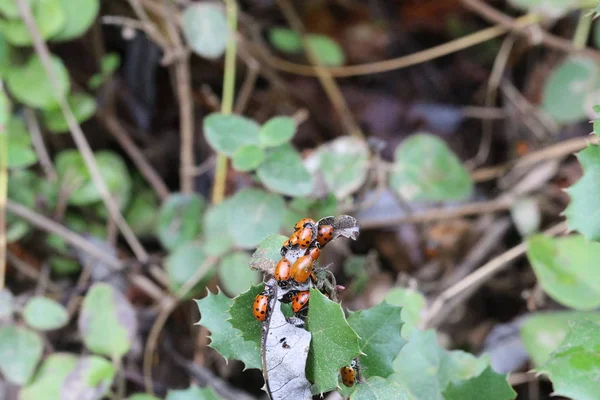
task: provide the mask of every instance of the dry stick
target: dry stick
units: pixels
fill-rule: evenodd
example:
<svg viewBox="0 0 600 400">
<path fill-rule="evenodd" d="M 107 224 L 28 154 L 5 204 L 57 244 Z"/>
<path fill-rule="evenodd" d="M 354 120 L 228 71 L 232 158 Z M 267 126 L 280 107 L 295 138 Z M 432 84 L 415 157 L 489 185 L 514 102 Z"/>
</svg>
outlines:
<svg viewBox="0 0 600 400">
<path fill-rule="evenodd" d="M 423 324 L 426 327 L 434 327 L 440 324 L 447 315 L 459 304 L 464 301 L 489 279 L 496 274 L 511 264 L 509 263 L 526 253 L 527 247 L 526 243 L 523 242 L 494 258 L 484 265 L 438 295 L 436 299 L 428 309 Z M 565 232 L 567 228 L 566 222 L 562 222 L 543 232 L 545 235 L 554 236 Z"/>
<path fill-rule="evenodd" d="M 109 115 L 100 117 L 107 129 L 129 156 L 142 175 L 154 190 L 160 199 L 163 200 L 169 196 L 169 190 L 168 188 L 160 176 L 152 166 L 146 159 L 144 155 L 127 133 L 125 129 L 113 115 Z"/>
<path fill-rule="evenodd" d="M 363 138 L 364 134 L 356 122 L 336 82 L 328 71 L 322 64 L 314 50 L 311 46 L 305 34 L 305 30 L 302 22 L 289 0 L 276 0 L 283 13 L 285 18 L 292 29 L 301 35 L 304 49 L 309 60 L 313 67 L 322 86 L 342 121 L 346 130 L 354 137 Z"/>
<path fill-rule="evenodd" d="M 25 107 L 25 118 L 28 130 L 30 132 L 33 146 L 38 156 L 41 165 L 47 179 L 51 181 L 56 181 L 58 178 L 51 159 L 44 143 L 39 123 L 34 111 L 30 107 Z"/>
<path fill-rule="evenodd" d="M 480 44 L 500 36 L 514 29 L 523 29 L 529 25 L 538 22 L 539 17 L 535 15 L 525 15 L 514 20 L 513 24 L 509 27 L 502 24 L 482 30 L 431 48 L 408 55 L 388 60 L 352 66 L 326 68 L 328 73 L 333 77 L 347 77 L 386 72 L 404 68 L 419 64 Z M 275 57 L 263 46 L 258 46 L 262 58 L 272 67 L 283 71 L 300 75 L 311 76 L 316 75 L 313 67 L 297 64 Z"/>
<path fill-rule="evenodd" d="M 260 69 L 260 65 L 256 59 L 240 49 L 239 55 L 246 63 L 248 71 L 239 93 L 235 106 L 234 111 L 237 114 L 242 114 L 246 108 L 252 94 L 253 93 Z"/>
<path fill-rule="evenodd" d="M 56 234 L 73 246 L 97 258 L 111 267 L 118 269 L 124 268 L 124 264 L 119 259 L 115 258 L 97 247 L 91 242 L 82 236 L 68 229 L 64 226 L 51 220 L 48 218 L 35 212 L 24 206 L 7 199 L 6 209 L 11 213 L 27 221 L 42 230 Z"/>
<path fill-rule="evenodd" d="M 35 21 L 32 16 L 31 9 L 27 0 L 17 0 L 17 4 L 22 18 L 33 40 L 34 47 L 40 58 L 47 75 L 51 83 L 63 114 L 65 118 L 78 149 L 82 155 L 93 181 L 111 216 L 117 225 L 137 258 L 141 262 L 146 262 L 148 259 L 148 254 L 139 241 L 123 217 L 116 202 L 112 198 L 101 174 L 92 151 L 81 128 L 76 120 L 70 107 L 58 84 L 48 48 L 41 35 Z"/>
<path fill-rule="evenodd" d="M 169 316 L 181 300 L 206 274 L 217 262 L 219 259 L 215 257 L 209 257 L 199 266 L 193 276 L 188 279 L 177 292 L 175 296 L 164 298 L 162 304 L 160 305 L 161 309 L 149 333 L 144 352 L 143 367 L 145 391 L 154 395 L 152 377 L 152 360 L 161 331 L 165 324 Z"/>
</svg>

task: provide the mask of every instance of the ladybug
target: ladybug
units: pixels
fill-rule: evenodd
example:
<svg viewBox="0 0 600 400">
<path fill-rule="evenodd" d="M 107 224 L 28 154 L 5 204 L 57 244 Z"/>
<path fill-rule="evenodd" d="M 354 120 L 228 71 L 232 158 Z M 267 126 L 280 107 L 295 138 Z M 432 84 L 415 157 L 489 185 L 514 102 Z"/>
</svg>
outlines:
<svg viewBox="0 0 600 400">
<path fill-rule="evenodd" d="M 304 249 L 308 247 L 311 244 L 313 231 L 310 227 L 306 227 L 302 229 L 298 235 L 300 248 Z"/>
<path fill-rule="evenodd" d="M 304 283 L 310 276 L 312 272 L 313 266 L 313 260 L 310 256 L 307 255 L 299 257 L 292 266 L 290 273 L 292 279 L 299 283 Z"/>
<path fill-rule="evenodd" d="M 285 248 L 287 248 L 289 246 L 290 242 L 289 238 L 288 240 L 287 238 L 285 242 L 284 242 L 282 247 Z"/>
<path fill-rule="evenodd" d="M 311 260 L 315 261 L 319 258 L 321 250 L 317 247 L 313 247 L 315 248 L 310 249 L 308 253 L 308 255 L 313 259 Z"/>
<path fill-rule="evenodd" d="M 325 226 L 321 226 L 318 230 L 317 240 L 320 246 L 322 247 L 326 245 L 327 243 L 333 239 L 333 233 L 334 229 L 333 226 L 329 225 L 323 225 Z"/>
<path fill-rule="evenodd" d="M 300 292 L 299 292 L 293 297 L 292 302 L 292 309 L 294 313 L 298 313 L 299 312 L 307 306 L 309 299 L 309 291 L 302 291 Z"/>
<path fill-rule="evenodd" d="M 298 244 L 298 231 L 295 231 L 290 237 L 288 240 L 289 240 L 289 244 L 294 245 Z"/>
<path fill-rule="evenodd" d="M 359 371 L 358 364 L 356 360 L 352 360 L 350 366 L 345 366 L 340 369 L 340 373 L 342 378 L 342 381 L 345 386 L 350 387 L 354 386 L 357 382 L 358 375 Z"/>
<path fill-rule="evenodd" d="M 296 223 L 294 227 L 294 230 L 297 231 L 303 228 L 307 225 L 314 225 L 315 223 L 315 221 L 313 219 L 309 218 L 303 218 Z"/>
<path fill-rule="evenodd" d="M 253 306 L 253 313 L 255 318 L 259 321 L 264 321 L 266 317 L 268 304 L 268 297 L 263 293 L 256 295 Z"/>
<path fill-rule="evenodd" d="M 285 258 L 282 258 L 277 264 L 275 269 L 274 276 L 275 280 L 280 281 L 286 281 L 290 279 L 290 275 L 291 265 L 289 261 Z"/>
</svg>

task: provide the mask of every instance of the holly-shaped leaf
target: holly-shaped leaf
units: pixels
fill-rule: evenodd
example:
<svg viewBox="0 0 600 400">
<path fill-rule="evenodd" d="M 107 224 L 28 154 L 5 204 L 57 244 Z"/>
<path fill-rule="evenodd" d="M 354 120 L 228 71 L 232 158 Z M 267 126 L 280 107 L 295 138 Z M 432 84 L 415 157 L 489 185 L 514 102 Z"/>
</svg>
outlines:
<svg viewBox="0 0 600 400">
<path fill-rule="evenodd" d="M 430 201 L 463 200 L 471 195 L 473 188 L 473 183 L 469 173 L 463 166 L 458 158 L 448 147 L 444 141 L 433 135 L 421 133 L 405 139 L 398 147 L 395 152 L 395 162 L 389 180 L 390 185 L 405 201 L 416 201 L 421 200 Z"/>
<path fill-rule="evenodd" d="M 238 251 L 224 256 L 218 266 L 218 270 L 219 280 L 225 292 L 231 296 L 236 296 L 245 291 L 251 286 L 257 284 L 260 280 L 260 273 L 249 268 L 250 257 L 246 252 Z"/>
<path fill-rule="evenodd" d="M 415 400 L 400 383 L 392 377 L 385 379 L 379 376 L 373 376 L 357 385 L 355 390 L 350 397 L 350 400 L 371 400 L 382 399 Z"/>
<path fill-rule="evenodd" d="M 483 398 L 491 400 L 510 400 L 515 399 L 517 394 L 508 383 L 505 375 L 499 374 L 494 371 L 488 366 L 482 373 L 475 377 L 465 381 L 451 382 L 443 393 L 445 400 L 478 400 Z"/>
<path fill-rule="evenodd" d="M 569 333 L 560 346 L 545 364 L 535 370 L 538 372 L 547 375 L 553 383 L 554 389 L 554 395 L 580 400 L 592 400 L 597 399 L 600 392 L 600 359 L 598 355 L 598 349 L 600 349 L 600 322 L 580 320 L 570 324 Z"/>
<path fill-rule="evenodd" d="M 260 129 L 259 138 L 261 147 L 278 147 L 290 141 L 294 135 L 297 129 L 295 120 L 293 118 L 284 116 L 279 116 L 269 119 Z"/>
<path fill-rule="evenodd" d="M 67 353 L 53 353 L 46 358 L 30 384 L 22 389 L 20 393 L 20 400 L 53 400 L 61 398 L 61 389 L 65 380 L 74 369 L 77 363 L 78 359 L 75 355 Z"/>
<path fill-rule="evenodd" d="M 111 357 L 119 358 L 125 355 L 130 349 L 137 331 L 137 319 L 133 307 L 122 293 L 105 283 L 95 283 L 89 290 L 83 301 L 78 323 L 79 330 L 82 335 L 85 346 L 93 352 Z"/>
<path fill-rule="evenodd" d="M 0 371 L 6 379 L 16 384 L 21 385 L 26 384 L 31 378 L 43 353 L 43 343 L 41 338 L 37 333 L 26 328 L 13 325 L 0 326 Z"/>
<path fill-rule="evenodd" d="M 206 297 L 196 301 L 200 311 L 201 318 L 198 324 L 203 326 L 210 330 L 211 334 L 211 342 L 209 346 L 215 349 L 226 359 L 236 359 L 241 361 L 245 364 L 246 368 L 261 368 L 260 347 L 254 341 L 245 341 L 239 330 L 234 328 L 229 320 L 230 317 L 229 310 L 234 301 L 220 292 L 213 294 L 209 291 Z M 251 307 L 252 303 L 248 303 L 248 307 L 247 311 L 251 316 L 252 312 Z"/>
<path fill-rule="evenodd" d="M 401 319 L 401 307 L 390 305 L 384 301 L 376 306 L 366 310 L 362 310 L 355 312 L 350 312 L 347 320 L 349 324 L 359 337 L 359 341 L 361 352 L 366 354 L 360 357 L 360 364 L 366 368 L 364 374 L 366 376 L 380 376 L 385 378 L 394 373 L 393 362 L 397 354 L 406 343 L 400 334 L 403 323 Z"/>
<path fill-rule="evenodd" d="M 222 255 L 232 248 L 234 243 L 234 239 L 229 231 L 228 222 L 228 216 L 231 211 L 231 203 L 229 199 L 227 199 L 218 204 L 210 206 L 204 215 L 204 221 L 203 225 L 204 231 L 208 233 L 204 236 L 205 251 L 208 255 L 217 257 Z"/>
<path fill-rule="evenodd" d="M 233 328 L 238 330 L 244 340 L 254 342 L 259 350 L 261 346 L 261 323 L 255 319 L 252 311 L 252 307 L 255 297 L 264 290 L 265 285 L 262 283 L 251 288 L 233 299 L 229 312 L 231 317 L 229 320 Z"/>
<path fill-rule="evenodd" d="M 25 320 L 30 327 L 40 330 L 52 330 L 60 328 L 66 325 L 69 319 L 68 313 L 65 307 L 51 299 L 41 296 L 37 296 L 30 299 L 24 307 L 23 314 Z"/>
<path fill-rule="evenodd" d="M 307 329 L 313 334 L 307 364 L 307 376 L 310 381 L 314 382 L 313 393 L 322 393 L 338 387 L 338 375 L 341 367 L 349 364 L 353 358 L 359 355 L 360 351 L 359 338 L 346 320 L 340 305 L 328 299 L 319 291 L 311 288 L 307 324 Z"/>
<path fill-rule="evenodd" d="M 165 268 L 168 276 L 169 284 L 169 288 L 173 293 L 177 293 L 184 284 L 195 275 L 196 271 L 200 268 L 207 259 L 205 251 L 205 247 L 196 241 L 192 241 L 177 247 L 165 260 Z M 207 272 L 189 292 L 184 295 L 185 298 L 196 295 L 204 288 L 209 280 L 215 275 L 216 271 L 214 268 L 210 268 Z"/>
<path fill-rule="evenodd" d="M 305 196 L 312 192 L 313 186 L 313 179 L 311 175 L 304 166 L 301 158 L 297 151 L 289 144 L 286 144 L 269 151 L 265 159 L 260 165 L 257 170 L 257 175 L 261 182 L 269 189 L 274 192 L 292 196 Z"/>
<path fill-rule="evenodd" d="M 577 154 L 577 158 L 583 169 L 583 177 L 566 190 L 570 197 L 570 203 L 565 212 L 569 229 L 575 230 L 581 233 L 589 240 L 600 241 L 600 185 L 597 183 L 600 182 L 600 146 L 591 144 L 585 149 Z"/>
<path fill-rule="evenodd" d="M 201 231 L 202 214 L 205 207 L 205 200 L 197 194 L 193 193 L 189 194 L 179 193 L 175 193 L 170 195 L 163 203 L 159 212 L 157 230 L 158 236 L 163 246 L 168 249 L 172 250 L 198 237 Z"/>
<path fill-rule="evenodd" d="M 93 97 L 85 93 L 75 92 L 77 93 L 70 93 L 67 97 L 67 101 L 78 123 L 83 123 L 92 117 L 96 111 L 96 102 Z M 69 126 L 60 108 L 52 108 L 48 109 L 44 109 L 43 112 L 44 124 L 51 132 L 58 133 L 64 133 L 69 132 Z"/>
<path fill-rule="evenodd" d="M 227 115 L 216 113 L 212 113 L 203 120 L 204 133 L 207 141 L 212 148 L 226 155 L 231 158 L 239 148 L 246 145 L 259 145 L 259 136 L 260 126 L 252 120 L 236 115 Z"/>
<path fill-rule="evenodd" d="M 251 269 L 259 270 L 272 275 L 275 269 L 276 263 L 281 259 L 281 255 L 280 251 L 283 244 L 287 239 L 287 237 L 279 234 L 271 234 L 262 241 L 253 254 L 249 263 Z"/>
<path fill-rule="evenodd" d="M 407 288 L 393 288 L 386 294 L 385 299 L 389 304 L 399 306 L 402 308 L 401 315 L 402 320 L 404 323 L 402 327 L 402 337 L 406 339 L 410 338 L 413 330 L 417 328 L 421 320 L 421 314 L 426 304 L 426 299 L 421 293 L 415 290 Z"/>
<path fill-rule="evenodd" d="M 579 235 L 557 238 L 552 238 L 541 235 L 534 235 L 527 242 L 527 255 L 541 286 L 548 295 L 557 301 L 569 307 L 581 310 L 591 310 L 600 306 L 600 276 L 597 272 L 597 262 L 600 257 L 600 243 L 587 241 L 584 237 Z"/>
<path fill-rule="evenodd" d="M 217 4 L 209 3 L 192 3 L 185 8 L 182 17 L 184 37 L 194 52 L 200 56 L 211 59 L 215 59 L 221 57 L 225 50 L 230 33 L 223 7 Z"/>
</svg>

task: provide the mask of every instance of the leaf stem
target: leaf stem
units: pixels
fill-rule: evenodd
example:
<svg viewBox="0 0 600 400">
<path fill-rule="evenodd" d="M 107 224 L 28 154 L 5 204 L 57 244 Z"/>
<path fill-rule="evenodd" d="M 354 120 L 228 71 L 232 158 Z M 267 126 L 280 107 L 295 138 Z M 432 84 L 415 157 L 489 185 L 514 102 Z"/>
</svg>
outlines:
<svg viewBox="0 0 600 400">
<path fill-rule="evenodd" d="M 232 113 L 234 99 L 235 81 L 236 56 L 237 44 L 236 38 L 237 26 L 237 16 L 238 12 L 237 5 L 235 0 L 224 0 L 226 7 L 226 11 L 229 29 L 229 36 L 225 56 L 225 66 L 221 108 L 221 114 L 228 115 Z M 216 168 L 212 196 L 212 200 L 213 204 L 219 204 L 224 198 L 227 174 L 228 162 L 226 155 L 219 153 L 217 156 Z"/>
<path fill-rule="evenodd" d="M 593 13 L 589 12 L 589 10 L 582 10 L 580 18 L 574 35 L 573 42 L 573 47 L 577 49 L 583 49 L 586 45 L 589 35 L 592 23 L 593 17 Z"/>
<path fill-rule="evenodd" d="M 5 124 L 8 120 L 8 100 L 4 92 L 2 80 L 0 83 L 0 97 L 3 97 L 0 101 L 0 126 L 0 291 L 4 288 L 5 284 L 6 264 L 6 249 L 7 243 L 5 218 L 6 214 L 7 191 L 8 181 L 7 163 L 8 153 L 8 137 Z"/>
</svg>

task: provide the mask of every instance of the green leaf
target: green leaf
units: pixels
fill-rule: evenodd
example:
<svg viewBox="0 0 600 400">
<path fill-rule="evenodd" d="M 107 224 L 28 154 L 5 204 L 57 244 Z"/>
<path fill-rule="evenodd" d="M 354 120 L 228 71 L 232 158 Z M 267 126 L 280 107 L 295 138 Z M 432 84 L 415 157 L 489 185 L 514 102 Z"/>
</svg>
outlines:
<svg viewBox="0 0 600 400">
<path fill-rule="evenodd" d="M 346 136 L 337 139 L 319 147 L 318 151 L 315 153 L 316 163 L 311 167 L 311 172 L 316 173 L 321 173 L 331 193 L 335 195 L 337 199 L 343 199 L 358 190 L 364 183 L 367 177 L 369 166 L 369 151 L 365 141 L 352 137 Z"/>
<path fill-rule="evenodd" d="M 521 8 L 533 13 L 541 14 L 549 19 L 558 19 L 566 14 L 571 9 L 575 9 L 581 3 L 577 0 L 508 0 L 514 7 Z"/>
<path fill-rule="evenodd" d="M 234 239 L 235 243 L 242 248 L 252 248 L 257 246 L 264 238 L 270 234 L 278 231 L 285 209 L 285 204 L 283 200 L 279 195 L 271 194 L 261 190 L 252 188 L 248 188 L 240 191 L 230 198 L 230 211 L 228 217 L 228 224 L 230 233 Z"/>
<path fill-rule="evenodd" d="M 57 34 L 52 37 L 52 41 L 65 41 L 74 39 L 84 34 L 90 27 L 95 20 L 99 12 L 100 6 L 99 0 L 60 0 L 61 5 L 65 16 L 65 22 L 63 27 Z"/>
<path fill-rule="evenodd" d="M 54 87 L 47 75 L 40 58 L 35 53 L 29 59 L 25 65 L 11 68 L 7 76 L 7 84 L 10 91 L 17 100 L 31 107 L 44 109 L 47 108 L 54 108 L 58 106 L 58 99 L 55 94 Z M 51 54 L 52 68 L 56 77 L 60 95 L 65 96 L 70 90 L 70 80 L 68 72 L 61 59 Z"/>
<path fill-rule="evenodd" d="M 239 148 L 246 145 L 259 145 L 259 136 L 260 126 L 252 120 L 236 115 L 227 115 L 216 113 L 212 113 L 204 119 L 203 124 L 205 136 L 208 143 L 213 149 L 226 155 L 231 158 Z"/>
<path fill-rule="evenodd" d="M 567 306 L 580 310 L 590 310 L 600 306 L 600 276 L 597 272 L 597 262 L 600 256 L 600 243 L 586 241 L 581 235 L 557 238 L 551 238 L 540 235 L 534 235 L 527 242 L 527 255 L 540 284 L 546 293 L 555 300 Z"/>
<path fill-rule="evenodd" d="M 400 384 L 407 388 L 411 395 L 418 399 L 443 400 L 442 391 L 453 381 L 467 380 L 477 376 L 489 365 L 486 359 L 478 359 L 471 355 L 462 351 L 448 351 L 440 347 L 434 330 L 421 331 L 414 330 L 409 341 L 398 354 L 393 364 L 397 374 L 393 375 Z"/>
<path fill-rule="evenodd" d="M 126 220 L 136 235 L 140 236 L 149 235 L 154 233 L 158 217 L 158 200 L 154 192 L 150 189 L 143 189 L 134 193 L 136 193 L 128 207 L 125 213 Z"/>
<path fill-rule="evenodd" d="M 83 301 L 78 323 L 78 327 L 87 348 L 93 352 L 111 357 L 119 358 L 125 355 L 130 349 L 137 330 L 137 321 L 134 309 L 125 296 L 106 283 L 95 283 L 88 291 Z"/>
<path fill-rule="evenodd" d="M 244 340 L 241 336 L 240 331 L 234 328 L 229 321 L 230 316 L 229 311 L 233 301 L 219 291 L 216 295 L 209 292 L 205 298 L 196 301 L 198 305 L 201 315 L 201 319 L 198 323 L 211 331 L 211 342 L 209 346 L 218 351 L 221 355 L 227 359 L 236 359 L 242 361 L 247 368 L 261 369 L 260 347 L 254 342 Z M 247 312 L 251 314 L 251 304 L 249 302 Z"/>
<path fill-rule="evenodd" d="M 108 53 L 103 56 L 101 60 L 101 71 L 95 74 L 89 79 L 88 84 L 89 89 L 97 89 L 104 84 L 107 79 L 114 73 L 119 66 L 121 61 L 120 56 L 116 53 Z"/>
<path fill-rule="evenodd" d="M 51 299 L 44 297 L 37 296 L 30 299 L 25 306 L 23 312 L 24 318 L 28 325 L 37 330 L 52 330 L 60 328 L 68 324 L 69 318 L 67 310 L 60 304 Z"/>
<path fill-rule="evenodd" d="M 64 12 L 61 6 L 61 0 L 35 0 L 32 12 L 37 27 L 43 39 L 48 39 L 60 31 L 63 27 L 66 21 Z M 33 44 L 33 39 L 27 27 L 18 14 L 14 19 L 0 20 L 0 31 L 5 37 L 8 42 L 16 46 L 29 46 Z"/>
<path fill-rule="evenodd" d="M 61 390 L 68 375 L 74 370 L 78 360 L 76 356 L 72 354 L 59 352 L 49 355 L 44 361 L 42 365 L 36 374 L 32 382 L 21 390 L 19 400 L 52 400 L 59 399 L 61 395 Z"/>
<path fill-rule="evenodd" d="M 196 193 L 187 194 L 181 193 L 176 193 L 171 195 L 163 202 L 158 215 L 157 234 L 163 246 L 167 249 L 172 250 L 198 237 L 201 231 L 202 214 L 205 207 L 205 200 Z"/>
<path fill-rule="evenodd" d="M 269 30 L 269 40 L 272 45 L 278 50 L 282 52 L 289 53 L 299 53 L 302 49 L 302 42 L 300 36 L 295 32 L 286 28 L 282 28 L 276 27 Z"/>
<path fill-rule="evenodd" d="M 553 70 L 546 82 L 542 96 L 542 108 L 557 122 L 562 124 L 573 123 L 581 120 L 586 117 L 586 104 L 590 95 L 598 88 L 600 73 L 600 69 L 597 63 L 590 58 L 582 56 L 571 56 L 566 59 Z"/>
<path fill-rule="evenodd" d="M 260 165 L 257 170 L 257 175 L 262 183 L 269 189 L 274 192 L 292 196 L 305 196 L 311 193 L 313 189 L 313 178 L 302 163 L 302 159 L 296 150 L 289 145 L 283 145 L 268 152 L 265 160 Z"/>
<path fill-rule="evenodd" d="M 232 248 L 234 240 L 229 231 L 228 224 L 228 216 L 231 211 L 231 202 L 227 199 L 218 204 L 210 206 L 210 207 L 204 215 L 204 221 L 203 223 L 204 231 L 210 233 L 204 236 L 204 248 L 207 255 L 218 257 L 222 255 Z"/>
<path fill-rule="evenodd" d="M 57 173 L 63 184 L 68 184 L 70 189 L 74 189 L 69 198 L 69 203 L 78 206 L 90 205 L 101 200 L 100 193 L 93 182 L 82 155 L 76 150 L 64 150 L 59 153 L 55 161 Z M 99 151 L 94 154 L 98 168 L 103 179 L 111 195 L 117 202 L 122 210 L 128 202 L 131 194 L 131 178 L 127 166 L 121 157 L 116 153 L 109 151 Z"/>
<path fill-rule="evenodd" d="M 355 312 L 349 312 L 348 319 L 348 323 L 359 337 L 360 351 L 366 355 L 360 357 L 360 362 L 362 366 L 366 367 L 364 374 L 366 376 L 380 376 L 385 378 L 394 373 L 393 362 L 395 357 L 401 349 L 406 343 L 406 341 L 400 334 L 403 323 L 400 318 L 401 312 L 401 307 L 390 305 L 384 301 L 376 306 L 366 310 L 362 310 Z"/>
<path fill-rule="evenodd" d="M 186 7 L 183 13 L 183 31 L 185 39 L 195 53 L 204 58 L 215 59 L 221 57 L 225 50 L 230 34 L 229 29 L 223 8 L 217 4 L 205 3 L 193 3 Z"/>
<path fill-rule="evenodd" d="M 19 385 L 26 384 L 30 380 L 43 353 L 43 342 L 41 338 L 37 333 L 26 328 L 13 325 L 0 326 L 0 371 L 7 380 Z"/>
<path fill-rule="evenodd" d="M 8 19 L 16 19 L 20 18 L 20 14 L 18 6 L 16 0 L 0 0 L 0 13 L 4 15 Z M 30 7 L 36 6 L 39 0 L 26 0 Z"/>
<path fill-rule="evenodd" d="M 517 394 L 508 383 L 505 376 L 497 373 L 488 366 L 480 375 L 465 381 L 457 382 L 451 382 L 443 393 L 445 400 L 478 400 L 484 398 L 487 400 L 510 400 L 515 399 Z"/>
<path fill-rule="evenodd" d="M 165 399 L 166 400 L 221 400 L 222 398 L 209 387 L 204 388 L 200 388 L 196 386 L 192 385 L 188 389 L 182 390 L 169 390 Z"/>
<path fill-rule="evenodd" d="M 570 323 L 587 319 L 600 322 L 600 313 L 595 312 L 555 311 L 549 312 L 537 313 L 527 318 L 520 328 L 520 335 L 524 345 L 528 352 L 532 361 L 537 366 L 544 364 L 549 358 L 552 352 L 556 350 L 567 335 Z"/>
<path fill-rule="evenodd" d="M 0 289 L 0 320 L 4 319 L 8 319 L 12 314 L 14 310 L 14 297 L 12 293 L 8 289 L 4 288 L 5 289 Z"/>
<path fill-rule="evenodd" d="M 402 338 L 409 339 L 414 329 L 417 329 L 421 320 L 421 316 L 426 304 L 426 299 L 420 292 L 407 288 L 393 288 L 385 295 L 385 301 L 392 305 L 401 306 L 401 318 L 404 323 L 402 327 Z"/>
<path fill-rule="evenodd" d="M 264 150 L 259 147 L 255 145 L 246 145 L 241 147 L 236 150 L 233 156 L 232 163 L 234 169 L 245 172 L 254 170 L 263 162 L 265 158 L 265 154 Z"/>
<path fill-rule="evenodd" d="M 390 186 L 406 201 L 413 201 L 426 200 L 433 201 L 456 200 L 464 200 L 471 196 L 473 188 L 473 183 L 469 173 L 463 166 L 458 158 L 442 140 L 433 135 L 421 133 L 412 136 L 402 142 L 395 151 L 395 162 L 389 181 Z"/>
<path fill-rule="evenodd" d="M 260 129 L 259 138 L 261 147 L 277 147 L 290 141 L 294 135 L 297 128 L 295 120 L 293 118 L 284 116 L 279 116 L 269 119 Z"/>
<path fill-rule="evenodd" d="M 8 149 L 8 154 L 7 163 L 9 168 L 24 168 L 37 163 L 38 158 L 36 153 L 32 147 L 31 138 L 22 118 L 13 116 L 8 123 L 7 127 Z"/>
<path fill-rule="evenodd" d="M 229 309 L 229 313 L 231 317 L 229 321 L 234 329 L 236 329 L 241 333 L 241 337 L 246 341 L 254 342 L 259 350 L 261 347 L 261 342 L 262 324 L 255 319 L 252 312 L 252 305 L 256 296 L 264 290 L 265 285 L 262 283 L 252 287 L 250 289 L 234 298 L 231 306 Z"/>
<path fill-rule="evenodd" d="M 287 237 L 279 234 L 271 234 L 264 239 L 259 245 L 252 256 L 249 263 L 251 268 L 272 274 L 274 271 L 276 264 L 281 258 L 280 250 Z"/>
<path fill-rule="evenodd" d="M 135 393 L 127 398 L 127 400 L 160 400 L 159 398 L 145 393 Z"/>
<path fill-rule="evenodd" d="M 581 233 L 589 240 L 593 240 L 600 241 L 600 185 L 597 183 L 600 182 L 600 146 L 596 145 L 589 145 L 587 148 L 577 154 L 577 158 L 583 169 L 583 176 L 576 183 L 566 190 L 570 197 L 570 203 L 564 212 L 566 216 L 569 229 L 575 230 Z"/>
<path fill-rule="evenodd" d="M 2 34 L 0 34 L 0 78 L 5 79 L 7 73 L 10 68 L 12 63 L 11 56 L 12 53 L 11 48 Z M 1 90 L 2 94 L 2 104 L 1 108 L 3 117 L 0 123 L 6 126 L 9 115 L 11 111 L 11 104 L 10 100 L 7 95 L 5 89 Z"/>
<path fill-rule="evenodd" d="M 337 42 L 328 36 L 317 34 L 308 34 L 307 37 L 308 44 L 321 64 L 327 66 L 342 66 L 345 62 L 345 56 L 343 50 Z"/>
<path fill-rule="evenodd" d="M 307 378 L 314 383 L 313 393 L 322 393 L 334 389 L 338 384 L 338 376 L 340 368 L 345 365 L 349 365 L 351 360 L 360 353 L 359 338 L 347 322 L 340 305 L 326 298 L 322 293 L 315 289 L 310 289 L 310 300 L 307 319 L 307 329 L 313 334 L 307 364 Z"/>
<path fill-rule="evenodd" d="M 188 242 L 176 248 L 165 260 L 165 266 L 169 282 L 169 288 L 174 294 L 195 274 L 197 270 L 206 260 L 206 255 L 203 246 L 196 242 Z M 208 282 L 215 274 L 215 269 L 210 269 L 202 279 L 187 293 L 186 298 L 197 294 L 205 287 Z"/>
<path fill-rule="evenodd" d="M 368 380 L 357 385 L 355 390 L 350 397 L 350 400 L 377 400 L 381 399 L 410 400 L 417 400 L 410 396 L 406 389 L 395 380 L 392 377 L 387 379 L 377 376 L 371 376 Z"/>
<path fill-rule="evenodd" d="M 93 117 L 96 111 L 96 102 L 93 97 L 81 92 L 77 93 L 70 93 L 67 97 L 67 101 L 78 123 L 82 123 Z M 53 108 L 49 109 L 44 109 L 43 112 L 44 124 L 49 130 L 55 133 L 62 133 L 69 132 L 69 126 L 60 108 Z"/>
<path fill-rule="evenodd" d="M 600 323 L 589 321 L 576 321 L 570 325 L 569 333 L 560 346 L 543 366 L 537 369 L 537 372 L 547 375 L 553 383 L 554 395 L 580 400 L 592 400 L 597 399 L 600 392 L 600 361 L 598 354 L 600 347 Z"/>
<path fill-rule="evenodd" d="M 79 358 L 74 369 L 66 378 L 62 385 L 60 398 L 64 398 L 68 395 L 76 399 L 86 398 L 97 399 L 103 398 L 108 391 L 116 374 L 116 369 L 114 365 L 102 357 L 96 356 L 85 356 Z"/>
<path fill-rule="evenodd" d="M 219 280 L 225 292 L 231 296 L 236 296 L 245 291 L 251 286 L 260 282 L 261 277 L 259 272 L 250 269 L 249 266 L 250 256 L 245 252 L 239 251 L 226 255 L 219 264 L 218 269 Z"/>
</svg>

